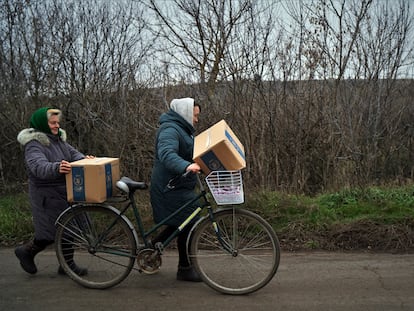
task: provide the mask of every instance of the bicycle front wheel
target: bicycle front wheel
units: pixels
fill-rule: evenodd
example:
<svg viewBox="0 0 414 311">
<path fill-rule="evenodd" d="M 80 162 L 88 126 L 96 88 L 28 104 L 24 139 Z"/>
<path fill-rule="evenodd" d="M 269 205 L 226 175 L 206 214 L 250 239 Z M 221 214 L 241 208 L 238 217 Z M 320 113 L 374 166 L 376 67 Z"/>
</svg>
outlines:
<svg viewBox="0 0 414 311">
<path fill-rule="evenodd" d="M 207 217 L 200 222 L 194 230 L 190 243 L 190 258 L 193 265 L 207 285 L 221 293 L 239 295 L 251 293 L 261 288 L 271 281 L 278 269 L 280 258 L 280 248 L 278 239 L 273 229 L 265 220 L 255 213 L 239 208 L 232 208 L 214 212 L 215 224 Z"/>
<path fill-rule="evenodd" d="M 68 210 L 65 214 L 60 217 L 56 223 L 57 229 L 55 243 L 56 252 L 60 265 L 68 276 L 76 282 L 85 287 L 99 289 L 104 289 L 117 285 L 128 276 L 134 264 L 136 252 L 136 244 L 133 232 L 126 221 L 117 213 L 108 207 L 96 205 L 83 205 Z M 81 271 L 75 267 L 81 268 Z"/>
</svg>

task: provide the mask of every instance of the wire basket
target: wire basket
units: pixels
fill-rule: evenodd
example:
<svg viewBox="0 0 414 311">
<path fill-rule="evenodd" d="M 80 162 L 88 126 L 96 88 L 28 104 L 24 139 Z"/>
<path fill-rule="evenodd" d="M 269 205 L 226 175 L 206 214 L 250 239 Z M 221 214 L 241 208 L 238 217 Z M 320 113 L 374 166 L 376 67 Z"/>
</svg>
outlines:
<svg viewBox="0 0 414 311">
<path fill-rule="evenodd" d="M 205 179 L 212 195 L 218 205 L 235 204 L 240 204 L 244 202 L 244 194 L 243 189 L 242 176 L 241 171 L 212 171 Z"/>
</svg>

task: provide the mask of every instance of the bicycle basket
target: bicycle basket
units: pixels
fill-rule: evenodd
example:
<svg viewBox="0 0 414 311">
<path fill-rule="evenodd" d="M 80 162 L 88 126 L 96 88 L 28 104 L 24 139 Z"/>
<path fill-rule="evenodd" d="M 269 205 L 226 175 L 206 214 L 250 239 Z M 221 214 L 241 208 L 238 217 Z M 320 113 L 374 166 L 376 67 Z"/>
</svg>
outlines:
<svg viewBox="0 0 414 311">
<path fill-rule="evenodd" d="M 241 171 L 212 171 L 205 179 L 212 195 L 218 205 L 233 204 L 240 204 L 244 202 L 244 196 L 242 178 Z"/>
</svg>

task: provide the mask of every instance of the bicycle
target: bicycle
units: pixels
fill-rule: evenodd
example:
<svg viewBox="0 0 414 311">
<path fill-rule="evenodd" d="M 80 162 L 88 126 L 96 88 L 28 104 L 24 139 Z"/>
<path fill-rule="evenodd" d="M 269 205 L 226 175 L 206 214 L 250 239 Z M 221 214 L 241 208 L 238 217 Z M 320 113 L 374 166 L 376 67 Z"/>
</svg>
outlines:
<svg viewBox="0 0 414 311">
<path fill-rule="evenodd" d="M 143 273 L 152 274 L 158 272 L 162 264 L 162 253 L 185 226 L 193 225 L 188 239 L 189 259 L 204 283 L 220 293 L 237 295 L 248 294 L 256 291 L 268 284 L 276 273 L 279 265 L 280 257 L 280 248 L 278 239 L 272 227 L 258 214 L 233 205 L 235 203 L 242 203 L 244 199 L 240 171 L 214 171 L 205 178 L 210 192 L 206 188 L 197 173 L 199 192 L 195 199 L 185 204 L 172 215 L 152 226 L 149 230 L 145 230 L 139 209 L 134 197 L 137 190 L 147 189 L 147 183 L 138 182 L 124 176 L 116 184 L 124 199 L 96 204 L 90 203 L 75 203 L 63 212 L 56 221 L 57 230 L 55 244 L 58 261 L 68 276 L 77 283 L 87 288 L 100 289 L 110 288 L 122 282 L 133 269 Z M 150 236 L 171 218 L 196 201 L 201 205 L 189 216 L 165 242 L 152 245 Z M 67 260 L 69 253 L 73 253 L 73 257 L 77 264 L 88 269 L 87 275 L 77 275 L 70 267 L 72 262 Z M 213 195 L 218 205 L 228 205 L 223 207 L 213 208 L 209 201 L 209 192 Z M 131 208 L 138 232 L 125 213 Z M 111 204 L 126 202 L 119 210 Z M 196 217 L 200 218 L 192 225 Z M 138 268 L 133 268 L 136 261 Z"/>
</svg>

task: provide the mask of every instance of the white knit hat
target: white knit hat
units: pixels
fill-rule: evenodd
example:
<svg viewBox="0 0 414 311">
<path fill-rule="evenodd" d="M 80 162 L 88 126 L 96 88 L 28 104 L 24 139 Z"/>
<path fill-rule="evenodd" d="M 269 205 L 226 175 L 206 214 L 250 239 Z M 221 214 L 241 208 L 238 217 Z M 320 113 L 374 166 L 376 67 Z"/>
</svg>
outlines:
<svg viewBox="0 0 414 311">
<path fill-rule="evenodd" d="M 179 99 L 173 99 L 170 104 L 171 109 L 177 113 L 185 119 L 189 124 L 193 126 L 193 119 L 194 99 L 192 98 L 181 98 Z"/>
</svg>

